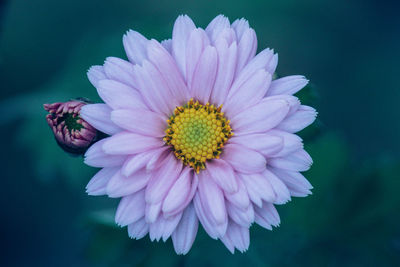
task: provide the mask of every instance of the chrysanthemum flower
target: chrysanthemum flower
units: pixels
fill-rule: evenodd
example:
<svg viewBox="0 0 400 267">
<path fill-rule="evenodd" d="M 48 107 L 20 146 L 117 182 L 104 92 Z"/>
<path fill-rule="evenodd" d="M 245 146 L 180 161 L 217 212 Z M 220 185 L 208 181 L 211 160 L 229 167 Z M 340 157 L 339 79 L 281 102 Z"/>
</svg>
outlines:
<svg viewBox="0 0 400 267">
<path fill-rule="evenodd" d="M 149 40 L 136 31 L 128 31 L 123 38 L 123 44 L 129 61 L 111 57 L 107 58 L 103 66 L 93 66 L 88 72 L 88 77 L 105 103 L 87 105 L 82 108 L 81 116 L 92 125 L 111 136 L 94 144 L 85 155 L 85 164 L 102 168 L 87 185 L 87 192 L 91 195 L 107 195 L 114 198 L 122 198 L 117 209 L 115 219 L 120 226 L 127 226 L 130 238 L 140 239 L 148 233 L 151 240 L 167 240 L 170 236 L 177 254 L 187 254 L 193 243 L 200 223 L 210 237 L 221 240 L 233 254 L 235 248 L 242 252 L 249 248 L 249 228 L 254 222 L 269 230 L 281 222 L 274 205 L 286 203 L 293 196 L 307 196 L 312 187 L 300 172 L 308 170 L 313 161 L 303 148 L 302 140 L 295 133 L 310 125 L 316 117 L 316 112 L 313 108 L 302 105 L 294 94 L 309 82 L 302 76 L 289 76 L 271 81 L 279 58 L 271 49 L 266 49 L 257 54 L 257 40 L 255 32 L 244 19 L 237 20 L 231 24 L 227 18 L 219 15 L 205 29 L 197 28 L 188 16 L 179 16 L 174 25 L 172 39 L 161 42 Z"/>
</svg>

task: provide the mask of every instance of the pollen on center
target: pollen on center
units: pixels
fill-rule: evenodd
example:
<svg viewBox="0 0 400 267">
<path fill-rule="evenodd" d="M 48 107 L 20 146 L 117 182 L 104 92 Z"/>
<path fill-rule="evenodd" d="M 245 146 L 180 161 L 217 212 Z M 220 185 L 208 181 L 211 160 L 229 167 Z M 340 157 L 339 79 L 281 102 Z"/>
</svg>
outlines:
<svg viewBox="0 0 400 267">
<path fill-rule="evenodd" d="M 181 160 L 185 165 L 189 165 L 198 173 L 201 169 L 205 169 L 207 160 L 218 158 L 221 153 L 225 143 L 233 134 L 232 130 L 229 124 L 229 120 L 226 119 L 221 111 L 222 106 L 216 107 L 208 103 L 202 106 L 198 101 L 194 102 L 192 98 L 186 105 L 177 107 L 174 111 L 174 114 L 167 120 L 168 126 L 165 132 L 166 134 L 163 139 L 167 145 L 171 146 L 176 157 Z"/>
</svg>

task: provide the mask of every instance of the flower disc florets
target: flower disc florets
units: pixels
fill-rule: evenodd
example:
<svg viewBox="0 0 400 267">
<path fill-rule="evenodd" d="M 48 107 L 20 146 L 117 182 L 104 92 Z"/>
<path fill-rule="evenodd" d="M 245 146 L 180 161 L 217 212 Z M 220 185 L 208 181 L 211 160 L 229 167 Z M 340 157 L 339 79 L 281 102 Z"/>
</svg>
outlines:
<svg viewBox="0 0 400 267">
<path fill-rule="evenodd" d="M 167 120 L 168 127 L 165 133 L 164 141 L 173 148 L 175 156 L 185 164 L 191 166 L 198 173 L 200 169 L 204 169 L 206 161 L 214 158 L 218 158 L 226 141 L 233 135 L 229 122 L 221 111 L 222 105 L 218 107 L 209 104 L 201 105 L 198 101 L 194 102 L 192 98 L 186 105 L 178 107 L 174 110 L 174 114 Z"/>
</svg>

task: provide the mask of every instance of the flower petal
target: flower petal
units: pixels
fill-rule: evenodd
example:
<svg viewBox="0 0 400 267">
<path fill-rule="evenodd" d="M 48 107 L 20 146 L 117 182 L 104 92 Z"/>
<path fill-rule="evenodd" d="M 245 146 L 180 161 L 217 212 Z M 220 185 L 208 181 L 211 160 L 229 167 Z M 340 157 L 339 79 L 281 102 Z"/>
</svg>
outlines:
<svg viewBox="0 0 400 267">
<path fill-rule="evenodd" d="M 88 78 L 94 87 L 97 87 L 100 80 L 107 79 L 103 66 L 99 66 L 98 65 L 90 67 L 90 68 L 87 73 Z"/>
<path fill-rule="evenodd" d="M 213 179 L 216 184 L 225 192 L 229 193 L 230 194 L 235 193 L 238 189 L 238 185 L 236 179 L 235 174 L 231 166 L 223 160 L 221 159 L 213 159 L 213 160 L 207 163 L 207 169 L 210 175 Z"/>
<path fill-rule="evenodd" d="M 250 202 L 247 190 L 240 176 L 237 176 L 238 191 L 232 194 L 225 192 L 225 198 L 232 204 L 243 210 L 247 208 L 249 206 Z"/>
<path fill-rule="evenodd" d="M 303 145 L 302 140 L 299 136 L 283 131 L 273 129 L 273 130 L 268 131 L 268 135 L 275 136 L 281 138 L 282 141 L 283 139 L 283 145 L 281 150 L 276 152 L 277 153 L 270 153 L 269 156 L 272 157 L 282 157 L 290 154 L 298 150 L 303 148 Z"/>
<path fill-rule="evenodd" d="M 292 196 L 300 197 L 304 197 L 310 194 L 311 194 L 312 185 L 310 183 L 301 173 L 293 171 L 289 171 L 275 168 L 269 168 L 271 172 L 273 172 L 279 179 L 283 181 L 289 190 Z"/>
<path fill-rule="evenodd" d="M 145 219 L 147 223 L 154 223 L 157 219 L 161 211 L 161 207 L 162 203 L 160 200 L 160 202 L 152 204 L 148 203 L 146 203 L 145 214 Z"/>
<path fill-rule="evenodd" d="M 90 166 L 95 167 L 112 167 L 121 166 L 124 162 L 126 160 L 126 156 L 124 155 L 111 155 L 107 154 L 103 151 L 102 147 L 105 142 L 111 138 L 105 138 L 93 144 L 86 152 L 84 156 L 84 163 Z"/>
<path fill-rule="evenodd" d="M 175 22 L 172 35 L 172 54 L 175 59 L 180 70 L 183 76 L 186 77 L 186 54 L 187 42 L 189 38 L 190 32 L 196 28 L 192 20 L 186 15 L 180 15 Z"/>
<path fill-rule="evenodd" d="M 155 222 L 150 224 L 149 232 L 150 240 L 155 241 L 153 240 L 159 241 L 162 237 L 164 242 L 170 237 L 172 233 L 175 229 L 179 222 L 182 216 L 182 212 L 172 217 L 166 218 L 162 217 L 164 216 L 159 216 Z"/>
<path fill-rule="evenodd" d="M 238 225 L 249 228 L 252 223 L 253 223 L 254 219 L 254 212 L 253 205 L 249 204 L 245 210 L 241 209 L 234 205 L 229 202 L 227 204 L 227 208 L 228 214 L 231 220 L 238 224 Z"/>
<path fill-rule="evenodd" d="M 191 86 L 195 71 L 202 54 L 204 50 L 209 44 L 209 40 L 206 34 L 202 29 L 199 28 L 192 31 L 189 38 L 187 42 L 186 53 L 186 81 L 189 87 Z M 191 88 L 189 88 L 190 92 L 193 92 Z"/>
<path fill-rule="evenodd" d="M 242 135 L 252 133 L 259 133 L 268 131 L 276 126 L 284 119 L 286 115 L 289 111 L 290 107 L 288 102 L 284 100 L 273 100 L 263 99 L 260 103 L 251 107 L 235 116 L 231 120 L 231 125 L 237 135 Z"/>
<path fill-rule="evenodd" d="M 116 134 L 109 138 L 105 141 L 102 147 L 104 151 L 108 154 L 115 155 L 123 155 L 134 154 L 144 152 L 150 149 L 154 149 L 163 146 L 163 141 L 159 138 L 155 138 L 132 133 L 124 132 Z"/>
<path fill-rule="evenodd" d="M 286 186 L 277 176 L 267 169 L 261 174 L 265 177 L 264 178 L 268 180 L 269 183 L 273 189 L 275 196 L 275 197 L 274 201 L 269 201 L 267 202 L 272 202 L 275 204 L 284 204 L 289 201 L 291 200 L 290 193 L 287 187 Z"/>
<path fill-rule="evenodd" d="M 198 174 L 199 180 L 198 190 L 201 202 L 205 212 L 205 215 L 210 218 L 211 221 L 215 222 L 216 225 L 227 225 L 227 215 L 225 205 L 224 197 L 223 193 L 219 188 L 213 181 L 205 169 Z M 227 228 L 223 227 L 224 231 Z M 222 235 L 224 233 L 218 233 Z"/>
<path fill-rule="evenodd" d="M 140 95 L 136 90 L 122 83 L 112 80 L 101 80 L 98 84 L 97 90 L 99 95 L 107 105 L 113 109 L 136 108 L 146 108 Z"/>
<path fill-rule="evenodd" d="M 151 150 L 131 156 L 125 161 L 121 169 L 121 173 L 126 176 L 129 176 L 146 166 L 151 159 L 156 156 L 163 152 L 166 148 L 159 148 L 157 149 Z"/>
<path fill-rule="evenodd" d="M 255 173 L 262 172 L 266 167 L 266 161 L 264 157 L 259 153 L 255 151 L 236 144 L 229 144 L 225 146 L 221 158 L 227 162 L 237 171 L 244 173 Z"/>
<path fill-rule="evenodd" d="M 300 149 L 300 150 L 287 156 L 279 158 L 271 158 L 268 163 L 269 165 L 273 167 L 290 171 L 307 171 L 310 167 L 312 164 L 312 159 L 308 153 L 303 149 Z"/>
<path fill-rule="evenodd" d="M 270 134 L 270 130 L 269 132 L 260 134 L 251 134 L 238 136 L 234 136 L 229 139 L 229 143 L 232 143 L 240 145 L 250 149 L 255 150 L 262 154 L 262 155 L 267 156 L 279 152 L 283 147 L 283 138 L 277 135 Z"/>
<path fill-rule="evenodd" d="M 234 76 L 236 67 L 237 55 L 237 43 L 233 42 L 228 48 L 227 42 L 223 39 L 219 40 L 221 41 L 217 41 L 216 46 L 218 57 L 218 68 L 213 90 L 212 91 L 210 99 L 211 103 L 218 105 L 224 103 L 228 95 Z"/>
<path fill-rule="evenodd" d="M 135 133 L 142 134 L 147 136 L 158 137 L 162 137 L 166 134 L 164 132 L 167 127 L 166 118 L 160 114 L 144 109 L 119 109 L 111 112 L 111 119 L 114 123 L 120 127 Z"/>
<path fill-rule="evenodd" d="M 144 60 L 141 67 L 135 64 L 134 70 L 135 76 L 138 83 L 138 89 L 144 100 L 147 105 L 155 112 L 163 114 L 169 116 L 177 104 L 176 100 L 172 96 L 171 92 L 163 78 L 161 74 L 153 64 L 149 60 Z"/>
<path fill-rule="evenodd" d="M 295 113 L 285 118 L 277 127 L 277 129 L 280 129 L 287 132 L 293 133 L 298 132 L 302 130 L 313 123 L 316 118 L 317 114 L 316 110 L 314 108 L 307 106 L 301 105 Z"/>
<path fill-rule="evenodd" d="M 177 159 L 173 153 L 170 153 L 164 161 L 159 169 L 153 173 L 151 178 L 146 189 L 146 203 L 157 203 L 163 200 L 176 180 L 177 180 L 180 174 L 182 169 L 182 165 L 181 161 Z"/>
<path fill-rule="evenodd" d="M 200 222 L 204 229 L 211 238 L 216 239 L 217 239 L 219 235 L 217 231 L 217 227 L 215 227 L 215 222 L 213 222 L 210 218 L 206 216 L 206 213 L 201 201 L 200 198 L 198 190 L 193 199 L 193 202 L 195 210 Z"/>
<path fill-rule="evenodd" d="M 228 18 L 223 15 L 219 15 L 213 19 L 208 25 L 205 30 L 211 41 L 214 43 L 224 29 L 230 28 L 230 23 Z"/>
<path fill-rule="evenodd" d="M 225 236 L 221 238 L 221 241 L 225 244 L 227 240 L 230 240 L 226 243 L 231 244 L 226 247 L 233 253 L 233 249 L 231 247 L 233 244 L 233 247 L 237 248 L 240 252 L 244 252 L 248 249 L 250 242 L 250 238 L 249 231 L 248 227 L 244 227 L 239 225 L 232 221 L 229 222 L 229 226 L 228 228 Z"/>
<path fill-rule="evenodd" d="M 240 72 L 247 63 L 255 56 L 257 49 L 257 39 L 255 31 L 251 28 L 247 28 L 243 33 L 238 44 L 238 57 L 236 70 L 236 74 L 239 74 Z"/>
<path fill-rule="evenodd" d="M 96 196 L 99 195 L 105 195 L 106 193 L 106 189 L 107 185 L 111 178 L 119 169 L 120 168 L 112 167 L 108 167 L 102 169 L 94 175 L 87 185 L 86 188 L 86 192 L 90 195 Z"/>
<path fill-rule="evenodd" d="M 127 61 L 114 57 L 108 57 L 105 62 L 104 65 L 104 70 L 106 74 L 109 79 L 118 81 L 134 88 L 138 87 L 137 86 L 136 82 L 134 81 L 133 70 L 133 65 Z"/>
<path fill-rule="evenodd" d="M 265 202 L 264 201 L 261 208 L 259 207 L 254 207 L 255 215 L 255 219 L 256 223 L 265 228 L 271 230 L 271 225 L 274 226 L 279 226 L 280 222 L 280 217 L 273 204 Z"/>
<path fill-rule="evenodd" d="M 145 209 L 144 194 L 144 190 L 143 190 L 131 195 L 122 198 L 118 206 L 115 217 L 115 220 L 118 225 L 123 226 L 134 223 L 140 219 L 144 216 Z"/>
<path fill-rule="evenodd" d="M 161 74 L 166 84 L 169 88 L 173 97 L 178 105 L 182 105 L 186 103 L 190 98 L 189 92 L 185 84 L 184 79 L 177 66 L 174 60 L 167 50 L 162 47 L 157 41 L 151 40 L 147 48 L 149 60 L 154 64 Z"/>
<path fill-rule="evenodd" d="M 172 239 L 174 248 L 176 253 L 184 255 L 190 250 L 195 239 L 197 233 L 198 227 L 198 221 L 195 210 L 192 203 L 185 210 L 179 223 L 172 235 Z"/>
<path fill-rule="evenodd" d="M 105 104 L 88 104 L 81 107 L 80 116 L 88 123 L 98 130 L 107 134 L 111 135 L 120 132 L 122 129 L 114 124 L 111 120 L 111 113 L 112 109 Z"/>
<path fill-rule="evenodd" d="M 199 101 L 204 104 L 208 102 L 215 82 L 216 73 L 218 65 L 218 61 L 216 49 L 208 45 L 204 50 L 200 58 L 193 75 L 191 86 L 191 91 L 195 99 Z"/>
<path fill-rule="evenodd" d="M 242 180 L 246 186 L 249 192 L 249 196 L 251 197 L 255 194 L 261 199 L 268 202 L 274 202 L 276 198 L 276 196 L 272 185 L 267 178 L 263 175 L 259 173 L 255 173 L 257 174 L 241 174 Z M 259 204 L 259 201 L 256 202 Z"/>
<path fill-rule="evenodd" d="M 147 59 L 146 52 L 146 47 L 148 43 L 148 41 L 144 36 L 139 33 L 135 31 L 129 30 L 123 37 L 123 42 L 124 48 L 128 58 L 132 63 L 137 64 L 141 64 L 143 60 Z"/>
<path fill-rule="evenodd" d="M 186 200 L 189 196 L 191 189 L 192 180 L 193 174 L 190 168 L 185 168 L 182 172 L 169 191 L 163 202 L 162 209 L 163 213 L 171 213 L 178 209 L 183 211 L 182 207 Z"/>
<path fill-rule="evenodd" d="M 134 193 L 144 188 L 147 184 L 150 178 L 150 174 L 143 169 L 139 171 L 128 177 L 124 176 L 120 171 L 115 174 L 110 180 L 108 184 L 106 189 L 108 196 L 114 198 L 126 196 Z"/>
<path fill-rule="evenodd" d="M 293 76 L 288 76 L 281 78 L 272 81 L 271 85 L 267 93 L 267 95 L 271 96 L 274 95 L 290 95 L 294 94 L 303 88 L 308 84 L 308 80 L 303 76 L 299 75 L 291 75 Z"/>
<path fill-rule="evenodd" d="M 137 240 L 142 238 L 148 233 L 149 229 L 149 224 L 147 224 L 143 216 L 141 219 L 133 223 L 128 225 L 128 234 L 130 238 L 137 239 Z"/>
</svg>

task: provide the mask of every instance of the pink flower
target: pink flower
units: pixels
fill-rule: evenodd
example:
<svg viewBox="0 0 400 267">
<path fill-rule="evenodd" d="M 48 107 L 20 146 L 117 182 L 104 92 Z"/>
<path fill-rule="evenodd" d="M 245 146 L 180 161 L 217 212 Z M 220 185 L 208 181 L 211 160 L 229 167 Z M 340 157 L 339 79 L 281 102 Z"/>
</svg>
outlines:
<svg viewBox="0 0 400 267">
<path fill-rule="evenodd" d="M 107 58 L 103 66 L 93 66 L 88 73 L 88 77 L 105 103 L 83 106 L 81 116 L 99 130 L 112 136 L 96 143 L 86 152 L 85 161 L 88 165 L 102 168 L 87 185 L 87 192 L 91 195 L 107 195 L 114 198 L 122 198 L 118 207 L 115 218 L 117 224 L 127 227 L 130 238 L 140 239 L 148 233 L 151 240 L 166 240 L 171 236 L 176 253 L 185 255 L 190 249 L 196 236 L 199 222 L 211 238 L 221 240 L 233 254 L 235 248 L 242 252 L 249 248 L 249 228 L 254 222 L 270 230 L 281 222 L 273 204 L 284 204 L 294 196 L 305 196 L 310 194 L 311 185 L 300 172 L 308 170 L 313 161 L 303 148 L 302 140 L 295 133 L 310 125 L 316 117 L 316 111 L 311 107 L 303 106 L 293 94 L 303 88 L 308 82 L 303 76 L 289 76 L 271 81 L 279 58 L 271 49 L 265 49 L 256 55 L 257 41 L 255 32 L 244 19 L 237 20 L 231 24 L 227 18 L 220 14 L 205 29 L 197 28 L 188 16 L 179 16 L 174 25 L 172 39 L 161 42 L 147 39 L 138 32 L 130 31 L 122 38 L 128 61 L 112 57 Z"/>
<path fill-rule="evenodd" d="M 95 140 L 98 132 L 84 120 L 80 118 L 80 110 L 86 103 L 79 100 L 72 100 L 67 102 L 59 102 L 51 104 L 44 104 L 44 109 L 50 113 L 45 116 L 48 124 L 52 130 L 57 142 L 62 149 L 70 154 L 82 155 Z"/>
</svg>

